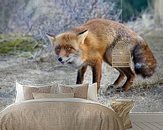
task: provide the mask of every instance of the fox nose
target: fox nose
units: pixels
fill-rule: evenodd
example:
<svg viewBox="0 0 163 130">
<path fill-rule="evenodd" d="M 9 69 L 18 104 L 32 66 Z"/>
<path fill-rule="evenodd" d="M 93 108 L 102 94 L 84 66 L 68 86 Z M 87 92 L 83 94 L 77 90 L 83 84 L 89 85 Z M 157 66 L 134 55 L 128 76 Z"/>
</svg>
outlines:
<svg viewBox="0 0 163 130">
<path fill-rule="evenodd" d="M 62 58 L 60 56 L 58 59 L 59 62 L 62 62 Z"/>
</svg>

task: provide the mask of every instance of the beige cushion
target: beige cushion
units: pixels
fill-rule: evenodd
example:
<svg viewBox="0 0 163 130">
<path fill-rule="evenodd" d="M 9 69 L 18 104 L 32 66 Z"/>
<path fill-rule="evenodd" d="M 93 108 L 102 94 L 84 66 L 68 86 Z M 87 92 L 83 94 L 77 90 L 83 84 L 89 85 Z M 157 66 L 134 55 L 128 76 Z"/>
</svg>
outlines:
<svg viewBox="0 0 163 130">
<path fill-rule="evenodd" d="M 74 93 L 74 98 L 80 98 L 87 99 L 88 88 L 88 84 L 83 84 L 71 85 L 67 85 L 59 84 L 59 92 L 62 93 Z"/>
<path fill-rule="evenodd" d="M 74 93 L 62 93 L 56 94 L 42 93 L 33 93 L 34 100 L 35 99 L 48 98 L 74 98 Z"/>
<path fill-rule="evenodd" d="M 134 101 L 131 99 L 115 99 L 117 100 L 113 100 L 111 103 L 111 106 L 114 111 L 120 116 L 118 117 L 121 117 L 123 122 L 126 129 L 132 128 L 131 119 L 130 121 L 129 114 L 130 110 L 132 109 L 134 105 Z"/>
<path fill-rule="evenodd" d="M 23 87 L 24 99 L 27 100 L 34 99 L 32 92 L 33 94 L 33 92 L 38 93 L 50 93 L 51 92 L 50 89 L 51 91 L 51 86 L 39 87 L 40 88 L 29 86 L 25 86 Z"/>
<path fill-rule="evenodd" d="M 87 99 L 94 101 L 98 101 L 97 92 L 97 83 L 92 83 L 94 84 L 90 84 L 88 88 Z"/>
<path fill-rule="evenodd" d="M 16 101 L 14 102 L 20 102 L 25 100 L 34 99 L 32 92 L 33 94 L 33 92 L 38 93 L 55 93 L 53 92 L 58 91 L 57 88 L 58 90 L 58 85 L 59 84 L 55 83 L 44 85 L 38 85 L 34 86 L 30 85 L 23 85 L 17 82 L 16 83 L 16 90 L 17 92 L 16 97 Z"/>
</svg>

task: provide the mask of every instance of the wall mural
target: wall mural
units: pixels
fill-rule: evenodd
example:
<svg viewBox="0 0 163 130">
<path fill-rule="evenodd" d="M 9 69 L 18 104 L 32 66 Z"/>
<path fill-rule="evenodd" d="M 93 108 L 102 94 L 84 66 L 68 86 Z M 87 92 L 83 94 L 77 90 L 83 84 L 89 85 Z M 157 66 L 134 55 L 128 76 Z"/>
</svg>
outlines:
<svg viewBox="0 0 163 130">
<path fill-rule="evenodd" d="M 69 85 L 74 84 L 97 82 L 98 88 L 98 101 L 104 104 L 119 98 L 127 98 L 136 101 L 132 112 L 163 112 L 163 60 L 163 55 L 162 50 L 163 46 L 162 25 L 162 16 L 159 10 L 159 4 L 154 1 L 143 0 L 132 3 L 126 0 L 115 0 L 117 1 L 107 0 L 103 1 L 99 0 L 94 0 L 90 1 L 84 0 L 79 1 L 77 0 L 59 0 L 61 1 L 53 0 L 21 0 L 23 1 L 15 0 L 14 1 L 6 0 L 0 2 L 0 88 L 0 110 L 3 110 L 7 106 L 15 102 L 16 96 L 16 82 L 27 85 L 46 85 L 55 82 Z M 99 20 L 84 24 L 84 23 L 95 18 L 110 19 L 111 21 Z"/>
</svg>

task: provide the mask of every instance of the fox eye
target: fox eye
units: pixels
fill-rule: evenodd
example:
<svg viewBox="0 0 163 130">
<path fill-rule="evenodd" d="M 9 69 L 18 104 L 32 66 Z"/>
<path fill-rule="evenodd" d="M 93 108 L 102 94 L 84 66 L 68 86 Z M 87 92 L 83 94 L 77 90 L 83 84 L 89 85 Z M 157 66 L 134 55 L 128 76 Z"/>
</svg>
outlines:
<svg viewBox="0 0 163 130">
<path fill-rule="evenodd" d="M 61 48 L 60 47 L 56 47 L 55 49 L 57 52 L 60 51 Z"/>
<path fill-rule="evenodd" d="M 72 49 L 72 47 L 67 47 L 65 48 L 67 51 L 71 51 Z"/>
</svg>

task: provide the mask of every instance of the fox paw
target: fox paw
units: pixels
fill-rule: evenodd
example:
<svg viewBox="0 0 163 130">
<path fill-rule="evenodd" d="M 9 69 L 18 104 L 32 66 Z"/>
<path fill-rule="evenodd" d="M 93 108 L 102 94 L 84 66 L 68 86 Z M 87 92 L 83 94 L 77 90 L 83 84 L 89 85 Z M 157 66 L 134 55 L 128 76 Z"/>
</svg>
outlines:
<svg viewBox="0 0 163 130">
<path fill-rule="evenodd" d="M 106 96 L 111 95 L 113 95 L 117 93 L 124 92 L 124 89 L 122 87 L 118 87 L 114 85 L 109 85 L 106 90 L 105 93 Z"/>
<path fill-rule="evenodd" d="M 124 92 L 124 90 L 121 86 L 120 88 L 116 88 L 116 92 Z"/>
<path fill-rule="evenodd" d="M 109 85 L 108 84 L 107 90 L 114 88 L 118 87 L 117 86 L 113 84 Z"/>
<path fill-rule="evenodd" d="M 113 95 L 116 91 L 115 90 L 116 86 L 112 84 L 112 85 L 107 86 L 107 90 L 106 88 L 105 94 L 106 96 L 111 95 Z"/>
</svg>

